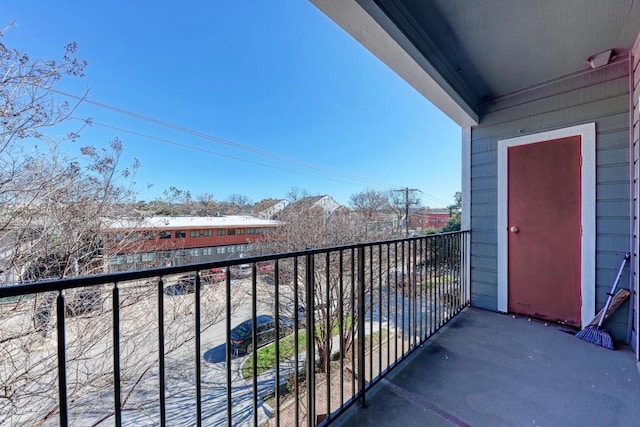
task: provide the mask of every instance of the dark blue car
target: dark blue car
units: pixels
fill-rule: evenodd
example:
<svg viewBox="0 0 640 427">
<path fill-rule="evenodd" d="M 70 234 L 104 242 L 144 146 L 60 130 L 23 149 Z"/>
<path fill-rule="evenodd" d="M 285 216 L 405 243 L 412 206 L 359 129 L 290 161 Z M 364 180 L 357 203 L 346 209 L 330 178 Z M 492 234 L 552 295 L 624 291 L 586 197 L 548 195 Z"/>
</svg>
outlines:
<svg viewBox="0 0 640 427">
<path fill-rule="evenodd" d="M 275 321 L 273 317 L 268 315 L 259 315 L 256 317 L 257 337 L 257 345 L 253 346 L 253 320 L 249 319 L 239 324 L 231 330 L 231 338 L 232 352 L 235 354 L 247 354 L 252 353 L 255 349 L 275 341 L 276 337 L 275 325 Z M 291 319 L 284 316 L 280 316 L 280 337 L 284 337 L 293 331 L 293 323 Z"/>
</svg>

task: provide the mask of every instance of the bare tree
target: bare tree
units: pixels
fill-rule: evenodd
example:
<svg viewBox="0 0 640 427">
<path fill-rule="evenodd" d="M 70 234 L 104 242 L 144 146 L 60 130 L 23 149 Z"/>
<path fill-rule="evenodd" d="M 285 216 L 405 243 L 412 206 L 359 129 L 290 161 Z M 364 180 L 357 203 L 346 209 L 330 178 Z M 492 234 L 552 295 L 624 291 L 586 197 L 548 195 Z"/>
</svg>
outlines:
<svg viewBox="0 0 640 427">
<path fill-rule="evenodd" d="M 349 350 L 354 338 L 352 331 L 357 329 L 358 318 L 351 315 L 351 307 L 357 307 L 358 298 L 351 266 L 354 260 L 351 252 L 347 251 L 341 254 L 337 251 L 326 255 L 314 256 L 313 283 L 314 307 L 306 307 L 307 314 L 314 312 L 316 325 L 314 340 L 321 370 L 326 373 L 333 350 L 332 338 L 341 323 L 344 327 L 342 336 L 345 352 Z M 338 212 L 327 215 L 321 208 L 292 204 L 284 210 L 280 218 L 283 222 L 276 233 L 266 235 L 265 240 L 258 244 L 258 251 L 262 253 L 279 253 L 307 249 L 349 244 L 362 241 L 364 236 L 361 227 L 354 227 L 348 214 Z M 293 260 L 284 260 L 280 265 L 280 305 L 277 312 L 289 314 L 298 309 L 293 303 L 297 293 L 297 300 L 302 305 L 305 300 L 305 288 L 306 266 L 304 262 L 298 264 L 298 277 L 294 275 Z M 273 302 L 273 287 L 265 287 L 262 297 Z"/>
<path fill-rule="evenodd" d="M 286 195 L 286 199 L 292 203 L 305 198 L 309 196 L 309 194 L 307 190 L 299 188 L 294 186 L 295 187 L 292 187 L 288 190 Z"/>
<path fill-rule="evenodd" d="M 77 144 L 82 128 L 92 123 L 88 119 L 77 129 L 61 138 L 51 138 L 46 129 L 58 134 L 56 126 L 67 119 L 75 107 L 56 98 L 55 84 L 65 76 L 81 77 L 86 63 L 75 59 L 76 43 L 68 44 L 61 61 L 32 59 L 26 54 L 0 43 L 0 102 L 1 108 L 0 151 L 0 269 L 6 282 L 39 280 L 43 278 L 61 277 L 102 271 L 102 228 L 107 219 L 131 214 L 128 205 L 133 199 L 133 178 L 139 165 L 137 161 L 128 167 L 122 167 L 119 163 L 124 148 L 119 140 L 112 141 L 107 149 L 98 149 L 91 145 L 82 146 L 78 155 L 68 154 L 71 147 Z"/>
<path fill-rule="evenodd" d="M 244 212 L 253 205 L 253 202 L 246 196 L 238 194 L 231 194 L 227 199 L 229 210 L 229 215 L 236 215 L 240 214 Z"/>
<path fill-rule="evenodd" d="M 351 195 L 350 200 L 350 204 L 355 214 L 359 216 L 364 226 L 365 238 L 369 238 L 371 233 L 378 236 L 380 235 L 382 230 L 384 230 L 383 217 L 384 210 L 388 207 L 388 197 L 382 192 L 370 189 Z"/>
<path fill-rule="evenodd" d="M 211 193 L 206 192 L 201 194 L 196 197 L 196 215 L 201 216 L 215 216 L 217 213 L 217 209 L 215 199 Z"/>
<path fill-rule="evenodd" d="M 91 145 L 77 146 L 81 128 L 60 138 L 53 137 L 75 108 L 56 98 L 55 84 L 65 77 L 81 77 L 85 63 L 74 58 L 76 44 L 68 45 L 61 61 L 32 59 L 25 53 L 7 47 L 2 41 L 4 31 L 0 31 L 0 272 L 3 282 L 30 281 L 102 272 L 110 260 L 104 233 L 112 221 L 137 218 L 133 208 L 136 162 L 125 168 L 120 163 L 124 145 L 116 139 L 103 149 Z M 55 293 L 42 293 L 0 303 L 0 425 L 39 425 L 50 423 L 58 410 L 56 336 L 53 327 L 56 323 Z M 100 403 L 113 387 L 111 286 L 79 288 L 65 292 L 67 386 L 72 420 L 101 422 L 105 409 Z M 147 410 L 158 398 L 139 391 L 156 385 L 153 375 L 157 365 L 157 304 L 159 281 L 147 283 L 121 283 L 120 312 L 121 375 L 123 388 L 123 409 Z M 167 364 L 177 372 L 185 373 L 182 348 L 198 333 L 192 322 L 193 295 L 166 296 L 165 326 Z M 218 289 L 203 289 L 203 331 L 225 316 L 225 304 Z M 108 245 L 128 244 L 130 236 L 122 234 Z M 91 124 L 88 119 L 80 127 Z"/>
<path fill-rule="evenodd" d="M 163 198 L 154 200 L 159 209 L 155 212 L 160 215 L 173 216 L 190 215 L 194 209 L 194 203 L 190 191 L 180 189 L 174 186 L 171 186 L 163 191 Z"/>
</svg>

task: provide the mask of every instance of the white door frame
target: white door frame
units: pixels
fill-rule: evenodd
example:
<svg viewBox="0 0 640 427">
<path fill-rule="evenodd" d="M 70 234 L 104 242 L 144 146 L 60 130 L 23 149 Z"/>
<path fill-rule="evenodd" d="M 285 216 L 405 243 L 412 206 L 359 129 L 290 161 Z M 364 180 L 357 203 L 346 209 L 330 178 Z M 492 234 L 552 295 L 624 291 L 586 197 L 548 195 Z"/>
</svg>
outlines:
<svg viewBox="0 0 640 427">
<path fill-rule="evenodd" d="M 581 224 L 582 228 L 581 245 L 581 325 L 587 325 L 595 315 L 595 214 L 596 203 L 595 194 L 596 174 L 595 147 L 596 143 L 595 122 L 567 128 L 544 132 L 513 138 L 498 141 L 498 215 L 497 219 L 498 249 L 498 292 L 497 296 L 498 310 L 502 312 L 508 312 L 508 148 L 517 146 L 574 136 L 581 136 L 581 154 L 582 158 L 581 177 Z"/>
</svg>

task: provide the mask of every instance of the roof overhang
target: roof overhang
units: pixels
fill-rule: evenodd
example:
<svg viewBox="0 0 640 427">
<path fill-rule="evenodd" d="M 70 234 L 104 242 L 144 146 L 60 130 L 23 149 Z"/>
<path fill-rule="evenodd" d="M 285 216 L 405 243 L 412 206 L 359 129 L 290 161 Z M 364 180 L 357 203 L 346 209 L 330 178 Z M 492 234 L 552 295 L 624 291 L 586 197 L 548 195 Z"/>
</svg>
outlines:
<svg viewBox="0 0 640 427">
<path fill-rule="evenodd" d="M 466 0 L 309 0 L 459 125 L 464 128 L 476 125 L 482 118 L 483 110 L 494 100 L 517 94 L 577 73 L 589 72 L 593 67 L 606 66 L 609 62 L 627 59 L 640 30 L 640 2 L 617 0 L 602 1 L 582 0 L 485 0 L 481 2 L 470 2 Z"/>
<path fill-rule="evenodd" d="M 367 11 L 357 2 L 353 0 L 311 0 L 315 5 L 357 40 L 454 121 L 463 127 L 468 127 L 478 124 L 478 116 L 472 107 L 448 84 L 446 80 L 425 57 L 420 54 L 410 41 L 372 1 L 366 2 Z"/>
</svg>

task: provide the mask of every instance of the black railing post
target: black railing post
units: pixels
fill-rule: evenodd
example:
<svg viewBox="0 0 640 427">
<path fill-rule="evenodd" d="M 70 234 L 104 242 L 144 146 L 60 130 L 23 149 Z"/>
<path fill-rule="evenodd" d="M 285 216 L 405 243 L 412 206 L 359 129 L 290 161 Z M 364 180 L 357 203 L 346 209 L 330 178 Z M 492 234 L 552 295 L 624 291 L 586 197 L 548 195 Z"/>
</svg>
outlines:
<svg viewBox="0 0 640 427">
<path fill-rule="evenodd" d="M 314 294 L 314 254 L 307 254 L 306 259 L 305 274 L 306 278 L 305 282 L 306 320 L 306 366 L 307 388 L 307 426 L 312 427 L 316 425 L 315 404 L 315 358 L 314 354 L 315 338 L 315 317 Z"/>
<path fill-rule="evenodd" d="M 280 285 L 279 264 L 278 260 L 275 260 L 274 265 L 274 289 L 275 293 L 274 298 L 274 308 L 275 330 L 276 339 L 274 344 L 275 346 L 276 361 L 275 366 L 275 412 L 276 426 L 280 427 Z"/>
<path fill-rule="evenodd" d="M 231 282 L 230 267 L 226 267 L 225 276 L 225 285 L 226 307 L 225 305 L 226 331 L 225 359 L 226 365 L 226 391 L 227 397 L 226 401 L 227 421 L 227 427 L 231 427 L 233 419 L 232 408 L 233 403 L 232 398 L 232 360 L 231 335 L 231 306 L 232 302 L 231 293 Z"/>
<path fill-rule="evenodd" d="M 299 397 L 299 361 L 300 357 L 299 352 L 299 315 L 300 315 L 298 294 L 299 290 L 298 283 L 298 257 L 293 258 L 294 302 L 295 315 L 294 334 L 294 356 L 295 362 L 294 369 L 295 381 L 294 379 L 295 397 L 294 426 L 299 426 L 299 404 L 300 406 Z M 306 315 L 306 322 L 308 322 L 308 309 Z"/>
<path fill-rule="evenodd" d="M 419 329 L 418 320 L 418 275 L 416 271 L 418 267 L 417 254 L 417 250 L 418 240 L 412 240 L 412 253 L 413 259 L 411 263 L 412 274 L 411 297 L 411 302 L 413 306 L 413 326 L 411 338 L 412 338 L 414 346 L 418 344 Z"/>
<path fill-rule="evenodd" d="M 120 334 L 119 291 L 117 281 L 114 285 L 112 292 L 113 324 L 113 354 L 114 376 L 114 419 L 116 427 L 121 427 L 121 400 L 120 349 Z"/>
<path fill-rule="evenodd" d="M 365 392 L 365 324 L 364 326 L 365 312 L 365 251 L 364 247 L 360 247 L 357 252 L 358 260 L 358 271 L 357 275 L 358 285 L 358 359 L 359 399 L 361 407 L 366 407 Z"/>
<path fill-rule="evenodd" d="M 330 253 L 328 250 L 325 254 L 325 288 L 326 298 L 325 311 L 326 331 L 325 340 L 326 338 L 324 360 L 325 365 L 324 367 L 326 378 L 326 402 L 327 400 L 326 415 L 327 419 L 331 420 L 331 375 L 330 362 L 332 342 L 331 314 L 332 306 L 331 296 L 330 277 L 331 273 L 330 266 Z"/>
<path fill-rule="evenodd" d="M 165 351 L 164 344 L 165 346 L 164 331 L 164 304 L 163 287 L 164 283 L 161 278 L 158 282 L 158 327 L 159 329 L 158 334 L 159 346 L 158 344 L 159 370 L 159 383 L 160 425 L 165 426 L 166 424 L 165 385 L 165 360 L 164 355 Z"/>
<path fill-rule="evenodd" d="M 256 264 L 252 263 L 251 284 L 251 296 L 252 300 L 251 304 L 252 316 L 252 338 L 251 345 L 253 350 L 252 359 L 253 383 L 253 422 L 254 426 L 258 426 L 258 382 L 257 380 L 258 358 L 257 311 L 257 277 Z M 275 322 L 279 322 L 277 318 Z"/>
<path fill-rule="evenodd" d="M 202 425 L 202 401 L 201 378 L 201 337 L 200 333 L 201 327 L 201 277 L 199 273 L 196 273 L 195 282 L 195 341 L 196 375 L 196 425 L 199 427 Z"/>
<path fill-rule="evenodd" d="M 464 240 L 464 266 L 463 266 L 465 290 L 465 306 L 470 305 L 471 297 L 471 235 L 471 231 L 465 231 L 463 236 Z"/>
<path fill-rule="evenodd" d="M 338 318 L 338 322 L 340 341 L 340 346 L 339 350 L 340 354 L 340 373 L 341 377 L 340 382 L 340 403 L 344 402 L 344 362 L 345 358 L 344 339 L 344 304 L 343 306 L 344 291 L 343 287 L 344 283 L 344 266 L 343 251 L 340 249 L 339 256 L 339 278 L 338 301 L 338 307 L 339 313 Z"/>
<path fill-rule="evenodd" d="M 58 368 L 59 403 L 60 411 L 60 426 L 66 426 L 68 425 L 67 383 L 66 382 L 66 347 L 65 324 L 65 312 L 64 291 L 60 290 L 58 294 L 56 307 L 57 311 L 57 346 Z"/>
</svg>

